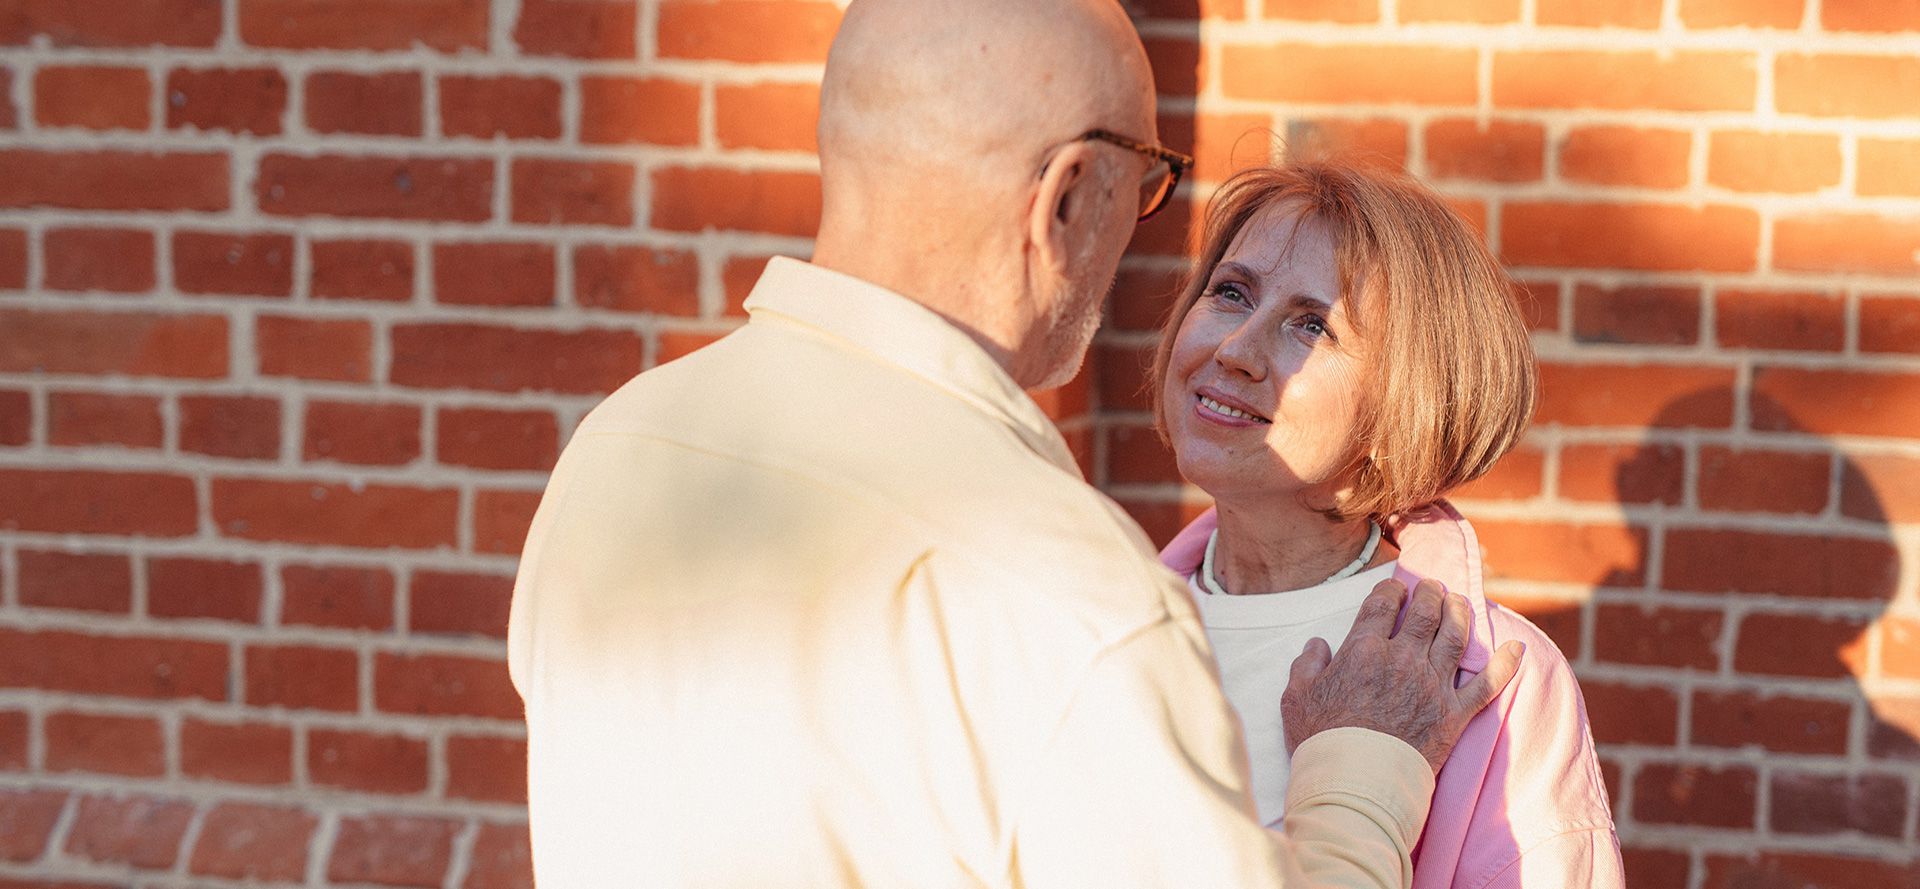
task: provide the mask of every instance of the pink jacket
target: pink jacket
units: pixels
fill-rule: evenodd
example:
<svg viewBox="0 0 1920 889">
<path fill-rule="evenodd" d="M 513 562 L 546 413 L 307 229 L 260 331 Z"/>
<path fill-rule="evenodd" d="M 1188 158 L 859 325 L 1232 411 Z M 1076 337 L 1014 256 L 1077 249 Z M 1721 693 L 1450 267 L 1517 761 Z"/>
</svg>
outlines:
<svg viewBox="0 0 1920 889">
<path fill-rule="evenodd" d="M 1526 619 L 1485 599 L 1479 545 L 1470 524 L 1443 500 L 1388 530 L 1401 551 L 1396 576 L 1411 588 L 1421 578 L 1435 579 L 1468 599 L 1474 615 L 1460 671 L 1469 677 L 1485 668 L 1495 647 L 1511 638 L 1527 645 L 1519 673 L 1499 697 L 1471 721 L 1438 778 L 1429 816 L 1414 855 L 1413 889 L 1545 889 L 1625 886 L 1617 841 L 1578 683 L 1557 647 Z M 1217 518 L 1211 509 L 1180 532 L 1161 554 L 1163 563 L 1184 577 L 1196 571 Z"/>
</svg>

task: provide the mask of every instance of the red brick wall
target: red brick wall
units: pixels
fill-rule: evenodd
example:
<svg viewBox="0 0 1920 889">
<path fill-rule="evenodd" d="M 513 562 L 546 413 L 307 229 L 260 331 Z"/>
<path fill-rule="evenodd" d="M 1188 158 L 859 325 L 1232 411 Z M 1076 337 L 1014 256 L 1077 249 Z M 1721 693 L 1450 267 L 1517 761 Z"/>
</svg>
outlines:
<svg viewBox="0 0 1920 889">
<path fill-rule="evenodd" d="M 738 323 L 740 301 L 767 254 L 804 253 L 819 210 L 810 122 L 819 69 L 839 8 L 817 0 L 0 0 L 0 883 L 181 886 L 216 881 L 485 888 L 525 884 L 523 741 L 500 656 L 514 555 L 546 471 L 578 417 L 634 371 L 695 349 Z M 1542 416 L 1526 446 L 1460 499 L 1487 541 L 1495 595 L 1531 613 L 1562 642 L 1586 686 L 1636 889 L 1920 885 L 1920 601 L 1920 4 L 1852 0 L 1144 0 L 1134 4 L 1160 76 L 1163 140 L 1201 156 L 1196 194 L 1267 153 L 1340 154 L 1411 169 L 1439 186 L 1480 226 L 1523 283 L 1546 373 Z M 1202 500 L 1177 486 L 1143 409 L 1140 368 L 1185 239 L 1186 204 L 1141 229 L 1087 374 L 1045 397 L 1097 479 L 1163 537 Z"/>
</svg>

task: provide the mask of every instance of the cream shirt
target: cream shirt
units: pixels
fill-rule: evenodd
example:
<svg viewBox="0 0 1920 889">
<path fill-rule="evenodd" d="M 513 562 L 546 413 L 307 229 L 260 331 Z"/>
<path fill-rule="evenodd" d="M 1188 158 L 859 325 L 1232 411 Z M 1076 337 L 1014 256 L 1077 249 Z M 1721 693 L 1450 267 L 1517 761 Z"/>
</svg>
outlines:
<svg viewBox="0 0 1920 889">
<path fill-rule="evenodd" d="M 894 293 L 794 260 L 774 260 L 748 300 L 751 321 L 719 344 L 636 377 L 587 417 L 563 453 L 530 531 L 510 616 L 510 673 L 527 706 L 533 867 L 539 887 L 930 887 L 1401 886 L 1434 783 L 1426 763 L 1402 741 L 1354 728 L 1328 732 L 1300 748 L 1289 796 L 1288 838 L 1262 830 L 1252 816 L 1242 747 L 1186 592 L 1119 507 L 1086 485 L 1050 421 L 980 347 L 936 315 Z"/>
</svg>

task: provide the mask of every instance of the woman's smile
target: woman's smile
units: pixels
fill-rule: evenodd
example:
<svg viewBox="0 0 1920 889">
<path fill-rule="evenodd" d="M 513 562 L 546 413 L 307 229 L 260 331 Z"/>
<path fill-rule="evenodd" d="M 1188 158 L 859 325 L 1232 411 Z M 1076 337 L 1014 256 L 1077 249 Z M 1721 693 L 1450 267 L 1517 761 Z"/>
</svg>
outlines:
<svg viewBox="0 0 1920 889">
<path fill-rule="evenodd" d="M 1243 402 L 1207 387 L 1203 387 L 1195 393 L 1195 414 L 1210 423 L 1231 427 L 1250 427 L 1271 425 L 1271 420 L 1257 413 Z"/>
</svg>

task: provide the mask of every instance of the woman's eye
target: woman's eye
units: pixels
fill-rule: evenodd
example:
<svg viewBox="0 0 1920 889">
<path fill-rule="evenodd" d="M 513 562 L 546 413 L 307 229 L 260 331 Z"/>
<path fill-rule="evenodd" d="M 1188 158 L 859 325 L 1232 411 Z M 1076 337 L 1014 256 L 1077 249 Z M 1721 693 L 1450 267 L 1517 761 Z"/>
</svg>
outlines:
<svg viewBox="0 0 1920 889">
<path fill-rule="evenodd" d="M 1315 314 L 1305 314 L 1295 319 L 1295 324 L 1298 328 L 1314 337 L 1331 337 L 1331 332 L 1324 318 Z"/>
<path fill-rule="evenodd" d="M 1237 285 L 1229 283 L 1220 283 L 1211 286 L 1207 292 L 1210 297 L 1225 301 L 1244 305 L 1251 303 L 1245 291 Z"/>
</svg>

